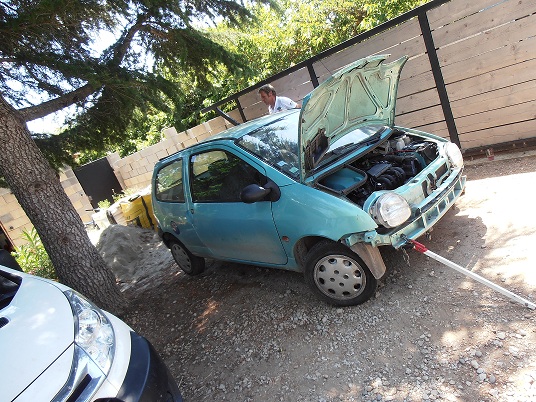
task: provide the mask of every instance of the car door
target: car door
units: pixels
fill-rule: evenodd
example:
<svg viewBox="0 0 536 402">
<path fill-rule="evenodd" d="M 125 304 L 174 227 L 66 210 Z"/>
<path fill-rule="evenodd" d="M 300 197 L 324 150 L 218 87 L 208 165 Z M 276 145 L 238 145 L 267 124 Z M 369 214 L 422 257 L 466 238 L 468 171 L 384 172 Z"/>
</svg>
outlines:
<svg viewBox="0 0 536 402">
<path fill-rule="evenodd" d="M 261 201 L 250 204 L 243 203 L 240 199 L 240 194 L 243 188 L 251 184 L 264 185 L 267 181 L 264 170 L 259 166 L 254 166 L 225 148 L 213 149 L 191 155 L 189 165 L 190 174 L 191 208 L 193 224 L 200 239 L 211 251 L 215 258 L 230 259 L 252 262 L 275 264 L 286 264 L 287 258 L 274 223 L 270 201 Z"/>
<path fill-rule="evenodd" d="M 199 238 L 194 228 L 192 216 L 189 206 L 186 201 L 183 159 L 178 158 L 160 168 L 156 173 L 154 185 L 154 199 L 153 206 L 155 213 L 159 218 L 159 223 L 163 230 L 170 230 L 190 251 L 198 253 L 203 253 L 206 248 Z"/>
</svg>

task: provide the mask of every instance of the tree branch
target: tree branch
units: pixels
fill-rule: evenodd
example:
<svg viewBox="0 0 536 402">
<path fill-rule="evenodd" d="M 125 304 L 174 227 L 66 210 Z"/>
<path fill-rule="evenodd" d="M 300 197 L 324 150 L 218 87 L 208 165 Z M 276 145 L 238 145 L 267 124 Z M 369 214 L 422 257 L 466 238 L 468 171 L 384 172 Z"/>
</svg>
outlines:
<svg viewBox="0 0 536 402">
<path fill-rule="evenodd" d="M 113 45 L 113 56 L 111 60 L 113 66 L 119 66 L 122 62 L 129 48 L 136 33 L 141 29 L 148 18 L 148 15 L 140 15 L 137 19 L 135 24 L 132 25 L 121 37 L 116 44 Z"/>
<path fill-rule="evenodd" d="M 62 109 L 72 105 L 85 99 L 100 88 L 91 84 L 87 84 L 70 92 L 53 99 L 34 106 L 19 109 L 19 113 L 26 122 L 47 116 L 49 114 L 54 113 Z M 119 67 L 127 53 L 130 46 L 135 35 L 143 26 L 148 17 L 147 15 L 140 15 L 135 24 L 130 27 L 113 46 L 113 55 L 109 63 L 109 67 Z"/>
<path fill-rule="evenodd" d="M 44 117 L 50 114 L 72 105 L 85 99 L 99 89 L 90 84 L 85 85 L 59 97 L 42 103 L 38 105 L 24 108 L 17 110 L 26 122 Z"/>
</svg>

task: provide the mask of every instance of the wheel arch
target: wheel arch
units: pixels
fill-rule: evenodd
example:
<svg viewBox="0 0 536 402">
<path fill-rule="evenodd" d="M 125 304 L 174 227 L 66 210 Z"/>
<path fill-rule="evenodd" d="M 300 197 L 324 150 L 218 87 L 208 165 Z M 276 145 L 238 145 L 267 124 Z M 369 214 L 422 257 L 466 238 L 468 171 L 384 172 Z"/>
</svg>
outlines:
<svg viewBox="0 0 536 402">
<path fill-rule="evenodd" d="M 303 270 L 306 258 L 309 251 L 312 247 L 321 241 L 326 240 L 333 240 L 328 238 L 320 236 L 307 236 L 302 238 L 297 241 L 294 247 L 294 253 L 295 259 L 298 264 L 301 268 Z"/>
<path fill-rule="evenodd" d="M 321 241 L 326 240 L 330 240 L 336 243 L 343 244 L 359 256 L 368 267 L 375 278 L 378 279 L 382 278 L 386 272 L 386 267 L 382 256 L 378 248 L 366 243 L 356 243 L 350 247 L 346 246 L 343 242 L 320 236 L 308 236 L 300 239 L 294 246 L 294 255 L 297 262 L 303 271 L 303 269 L 307 254 L 311 248 Z"/>
</svg>

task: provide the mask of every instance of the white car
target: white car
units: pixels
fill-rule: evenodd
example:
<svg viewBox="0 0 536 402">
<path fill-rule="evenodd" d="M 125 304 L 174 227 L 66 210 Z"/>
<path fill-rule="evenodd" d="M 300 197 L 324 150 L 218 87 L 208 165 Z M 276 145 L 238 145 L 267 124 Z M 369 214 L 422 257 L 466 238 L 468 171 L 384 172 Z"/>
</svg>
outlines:
<svg viewBox="0 0 536 402">
<path fill-rule="evenodd" d="M 27 401 L 67 401 L 71 402 L 92 401 L 150 401 L 177 402 L 182 400 L 179 390 L 169 371 L 150 343 L 115 316 L 100 309 L 79 293 L 59 283 L 0 266 L 0 400 L 16 402 Z"/>
</svg>

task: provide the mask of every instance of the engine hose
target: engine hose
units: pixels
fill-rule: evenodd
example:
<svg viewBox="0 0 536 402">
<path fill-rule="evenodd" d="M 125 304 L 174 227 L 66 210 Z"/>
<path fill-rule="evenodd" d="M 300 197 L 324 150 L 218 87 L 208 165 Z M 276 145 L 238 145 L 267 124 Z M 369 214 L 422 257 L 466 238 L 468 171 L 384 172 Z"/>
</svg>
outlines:
<svg viewBox="0 0 536 402">
<path fill-rule="evenodd" d="M 391 176 L 383 174 L 380 178 L 377 179 L 378 185 L 379 183 L 382 187 L 382 189 L 393 189 L 394 187 L 394 178 Z"/>
<path fill-rule="evenodd" d="M 394 166 L 396 167 L 394 167 L 391 169 L 397 173 L 397 176 L 401 182 L 404 182 L 406 178 L 406 174 L 403 168 Z"/>
</svg>

